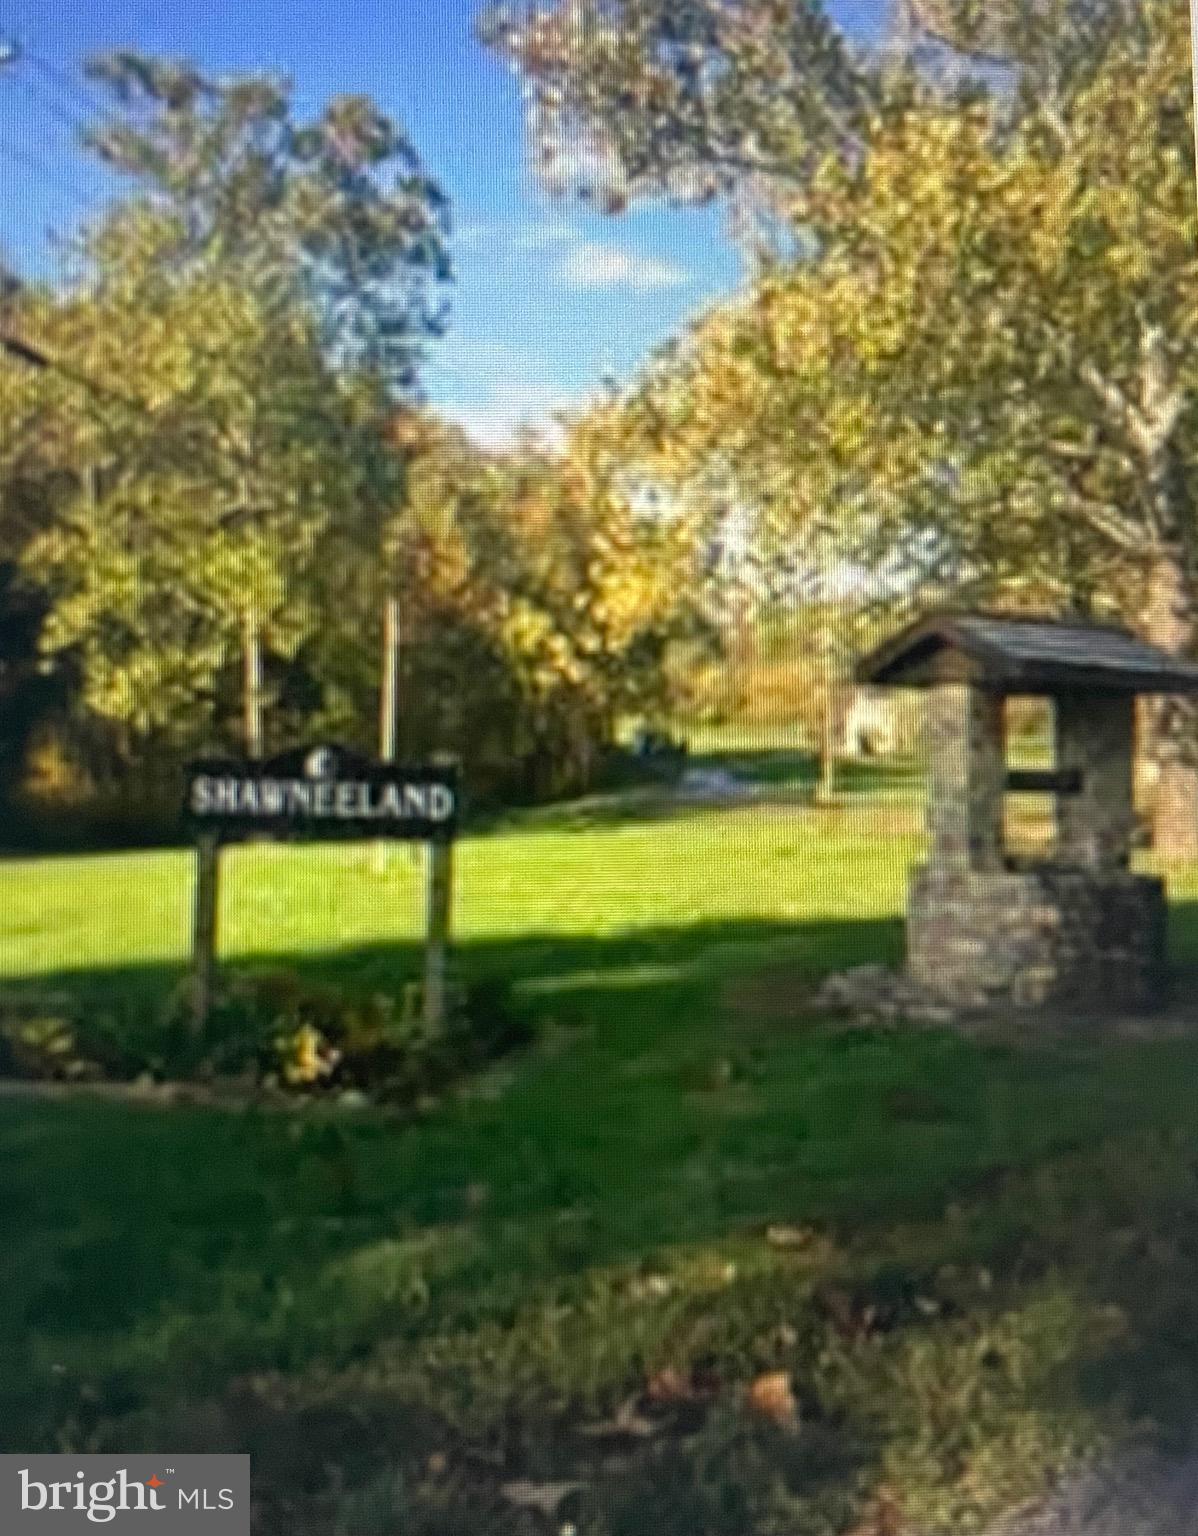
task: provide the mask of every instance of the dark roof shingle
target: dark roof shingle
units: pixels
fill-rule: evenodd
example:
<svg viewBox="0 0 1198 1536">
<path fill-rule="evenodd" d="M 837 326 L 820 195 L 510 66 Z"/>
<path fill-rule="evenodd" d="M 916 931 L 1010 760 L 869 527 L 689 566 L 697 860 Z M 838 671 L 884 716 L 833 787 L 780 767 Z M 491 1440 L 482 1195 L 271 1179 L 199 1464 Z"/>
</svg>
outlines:
<svg viewBox="0 0 1198 1536">
<path fill-rule="evenodd" d="M 1026 619 L 984 614 L 933 615 L 915 622 L 862 660 L 856 670 L 857 681 L 880 685 L 926 685 L 936 680 L 936 659 L 952 651 L 966 664 L 971 680 L 1011 690 L 1022 688 L 1032 691 L 1082 687 L 1140 693 L 1198 693 L 1198 666 L 1178 659 L 1122 629 L 1092 624 L 1058 622 L 1047 618 Z"/>
</svg>

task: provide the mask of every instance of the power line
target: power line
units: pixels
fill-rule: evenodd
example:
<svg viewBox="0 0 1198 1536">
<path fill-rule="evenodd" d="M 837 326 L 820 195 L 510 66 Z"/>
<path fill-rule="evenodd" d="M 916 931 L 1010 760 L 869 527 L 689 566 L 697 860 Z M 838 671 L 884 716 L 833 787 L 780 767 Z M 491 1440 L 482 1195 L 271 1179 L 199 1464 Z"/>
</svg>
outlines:
<svg viewBox="0 0 1198 1536">
<path fill-rule="evenodd" d="M 26 90 L 45 110 L 79 134 L 87 134 L 89 119 L 102 113 L 103 107 L 99 99 L 50 60 L 30 49 L 16 35 L 0 33 L 0 70 L 15 72 L 20 65 L 27 63 L 42 79 L 36 82 L 23 72 L 17 76 L 16 83 Z M 53 88 L 53 95 L 45 84 Z"/>
<path fill-rule="evenodd" d="M 69 197 L 82 206 L 94 204 L 94 197 L 78 184 L 61 177 L 56 169 L 33 151 L 0 135 L 0 153 L 39 175 L 45 185 Z"/>
<path fill-rule="evenodd" d="M 74 105 L 88 115 L 94 115 L 103 111 L 103 104 L 97 95 L 51 61 L 38 53 L 27 49 L 23 55 L 37 71 L 70 99 Z"/>
<path fill-rule="evenodd" d="M 58 375 L 82 390 L 89 399 L 93 407 L 116 403 L 141 418 L 147 413 L 145 404 L 107 383 L 102 383 L 66 362 L 49 354 L 39 346 L 6 330 L 0 332 L 0 351 L 38 371 L 48 371 Z"/>
<path fill-rule="evenodd" d="M 88 130 L 88 124 L 84 123 L 83 118 L 75 116 L 51 97 L 35 90 L 31 80 L 18 80 L 14 83 L 27 94 L 35 112 L 44 112 L 69 129 L 74 140 L 81 140 Z"/>
<path fill-rule="evenodd" d="M 51 366 L 49 359 L 41 351 L 17 337 L 4 333 L 0 333 L 0 350 L 31 367 L 43 371 Z"/>
<path fill-rule="evenodd" d="M 34 87 L 34 83 L 29 78 L 22 78 L 16 82 L 41 109 L 47 112 L 70 129 L 72 133 L 81 136 L 87 133 L 87 125 L 82 118 L 64 108 L 56 99 Z"/>
<path fill-rule="evenodd" d="M 97 115 L 101 109 L 98 101 L 82 90 L 65 72 L 39 54 L 27 48 L 18 37 L 0 33 L 0 70 L 14 73 L 17 83 L 45 110 L 79 134 L 86 134 L 88 125 L 84 118 Z M 53 95 L 40 80 L 36 82 L 26 72 L 16 73 L 19 67 L 26 63 L 53 88 Z M 86 116 L 78 115 L 80 107 Z"/>
</svg>

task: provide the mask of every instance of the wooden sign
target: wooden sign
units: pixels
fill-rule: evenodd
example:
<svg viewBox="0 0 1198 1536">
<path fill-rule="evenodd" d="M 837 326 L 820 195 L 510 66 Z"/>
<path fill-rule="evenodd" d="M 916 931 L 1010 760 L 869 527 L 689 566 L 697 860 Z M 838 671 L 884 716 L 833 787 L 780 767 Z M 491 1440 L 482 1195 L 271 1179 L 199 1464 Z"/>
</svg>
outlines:
<svg viewBox="0 0 1198 1536">
<path fill-rule="evenodd" d="M 192 762 L 188 772 L 186 813 L 192 828 L 227 834 L 261 833 L 298 834 L 308 838 L 364 838 L 421 841 L 449 841 L 456 833 L 459 792 L 456 771 L 442 766 L 405 767 L 378 761 L 339 746 L 322 745 L 292 750 L 268 760 L 251 762 L 216 758 Z"/>
<path fill-rule="evenodd" d="M 1005 786 L 1007 791 L 1015 793 L 1048 793 L 1062 795 L 1079 795 L 1083 787 L 1083 779 L 1080 769 L 1074 768 L 1041 770 L 1033 769 L 1021 770 L 1017 769 L 1009 770 L 1006 774 Z"/>
<path fill-rule="evenodd" d="M 315 840 L 370 838 L 429 843 L 426 894 L 426 933 L 423 993 L 424 1015 L 430 1026 L 441 1026 L 447 1011 L 447 970 L 453 885 L 452 846 L 459 820 L 459 780 L 454 766 L 443 764 L 407 767 L 381 762 L 337 745 L 318 745 L 293 750 L 261 762 L 221 758 L 196 760 L 188 768 L 185 815 L 195 834 L 197 859 L 193 935 L 193 1017 L 197 1031 L 202 1031 L 211 1010 L 216 983 L 220 845 L 225 839 L 255 833 Z"/>
</svg>

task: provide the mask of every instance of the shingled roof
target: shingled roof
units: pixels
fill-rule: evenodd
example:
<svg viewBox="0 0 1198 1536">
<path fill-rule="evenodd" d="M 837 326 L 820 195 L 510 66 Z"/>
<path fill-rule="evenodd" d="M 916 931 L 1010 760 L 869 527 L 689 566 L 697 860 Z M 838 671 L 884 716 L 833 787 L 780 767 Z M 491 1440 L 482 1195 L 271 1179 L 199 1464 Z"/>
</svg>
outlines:
<svg viewBox="0 0 1198 1536">
<path fill-rule="evenodd" d="M 1084 688 L 1136 693 L 1169 694 L 1198 693 L 1198 666 L 1178 660 L 1118 627 L 982 614 L 931 615 L 912 624 L 862 660 L 856 669 L 857 681 L 873 685 L 922 686 L 953 679 L 988 685 L 1010 692 L 1034 692 Z"/>
</svg>

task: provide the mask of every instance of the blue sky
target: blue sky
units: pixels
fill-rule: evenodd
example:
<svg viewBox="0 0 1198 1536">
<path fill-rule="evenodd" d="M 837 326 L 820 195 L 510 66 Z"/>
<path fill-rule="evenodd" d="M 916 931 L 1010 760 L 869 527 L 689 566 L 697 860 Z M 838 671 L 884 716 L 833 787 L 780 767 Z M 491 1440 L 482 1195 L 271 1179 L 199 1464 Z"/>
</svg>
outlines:
<svg viewBox="0 0 1198 1536">
<path fill-rule="evenodd" d="M 292 76 L 302 106 L 313 109 L 336 92 L 368 92 L 405 124 L 454 203 L 456 276 L 450 332 L 437 348 L 425 381 L 432 399 L 485 440 L 502 441 L 520 419 L 545 420 L 554 407 L 580 402 L 608 371 L 623 378 L 691 313 L 737 286 L 741 267 L 718 213 L 649 209 L 612 220 L 539 191 L 525 161 L 517 82 L 472 39 L 476 0 L 89 0 L 0 0 L 0 34 L 16 35 L 30 55 L 0 73 L 0 164 L 6 183 L 0 206 L 0 243 L 20 270 L 37 271 L 55 260 L 53 234 L 67 234 L 103 194 L 104 182 L 74 147 L 74 125 L 86 103 L 80 62 L 98 49 L 126 46 L 195 58 L 214 72 L 268 69 Z"/>
</svg>

